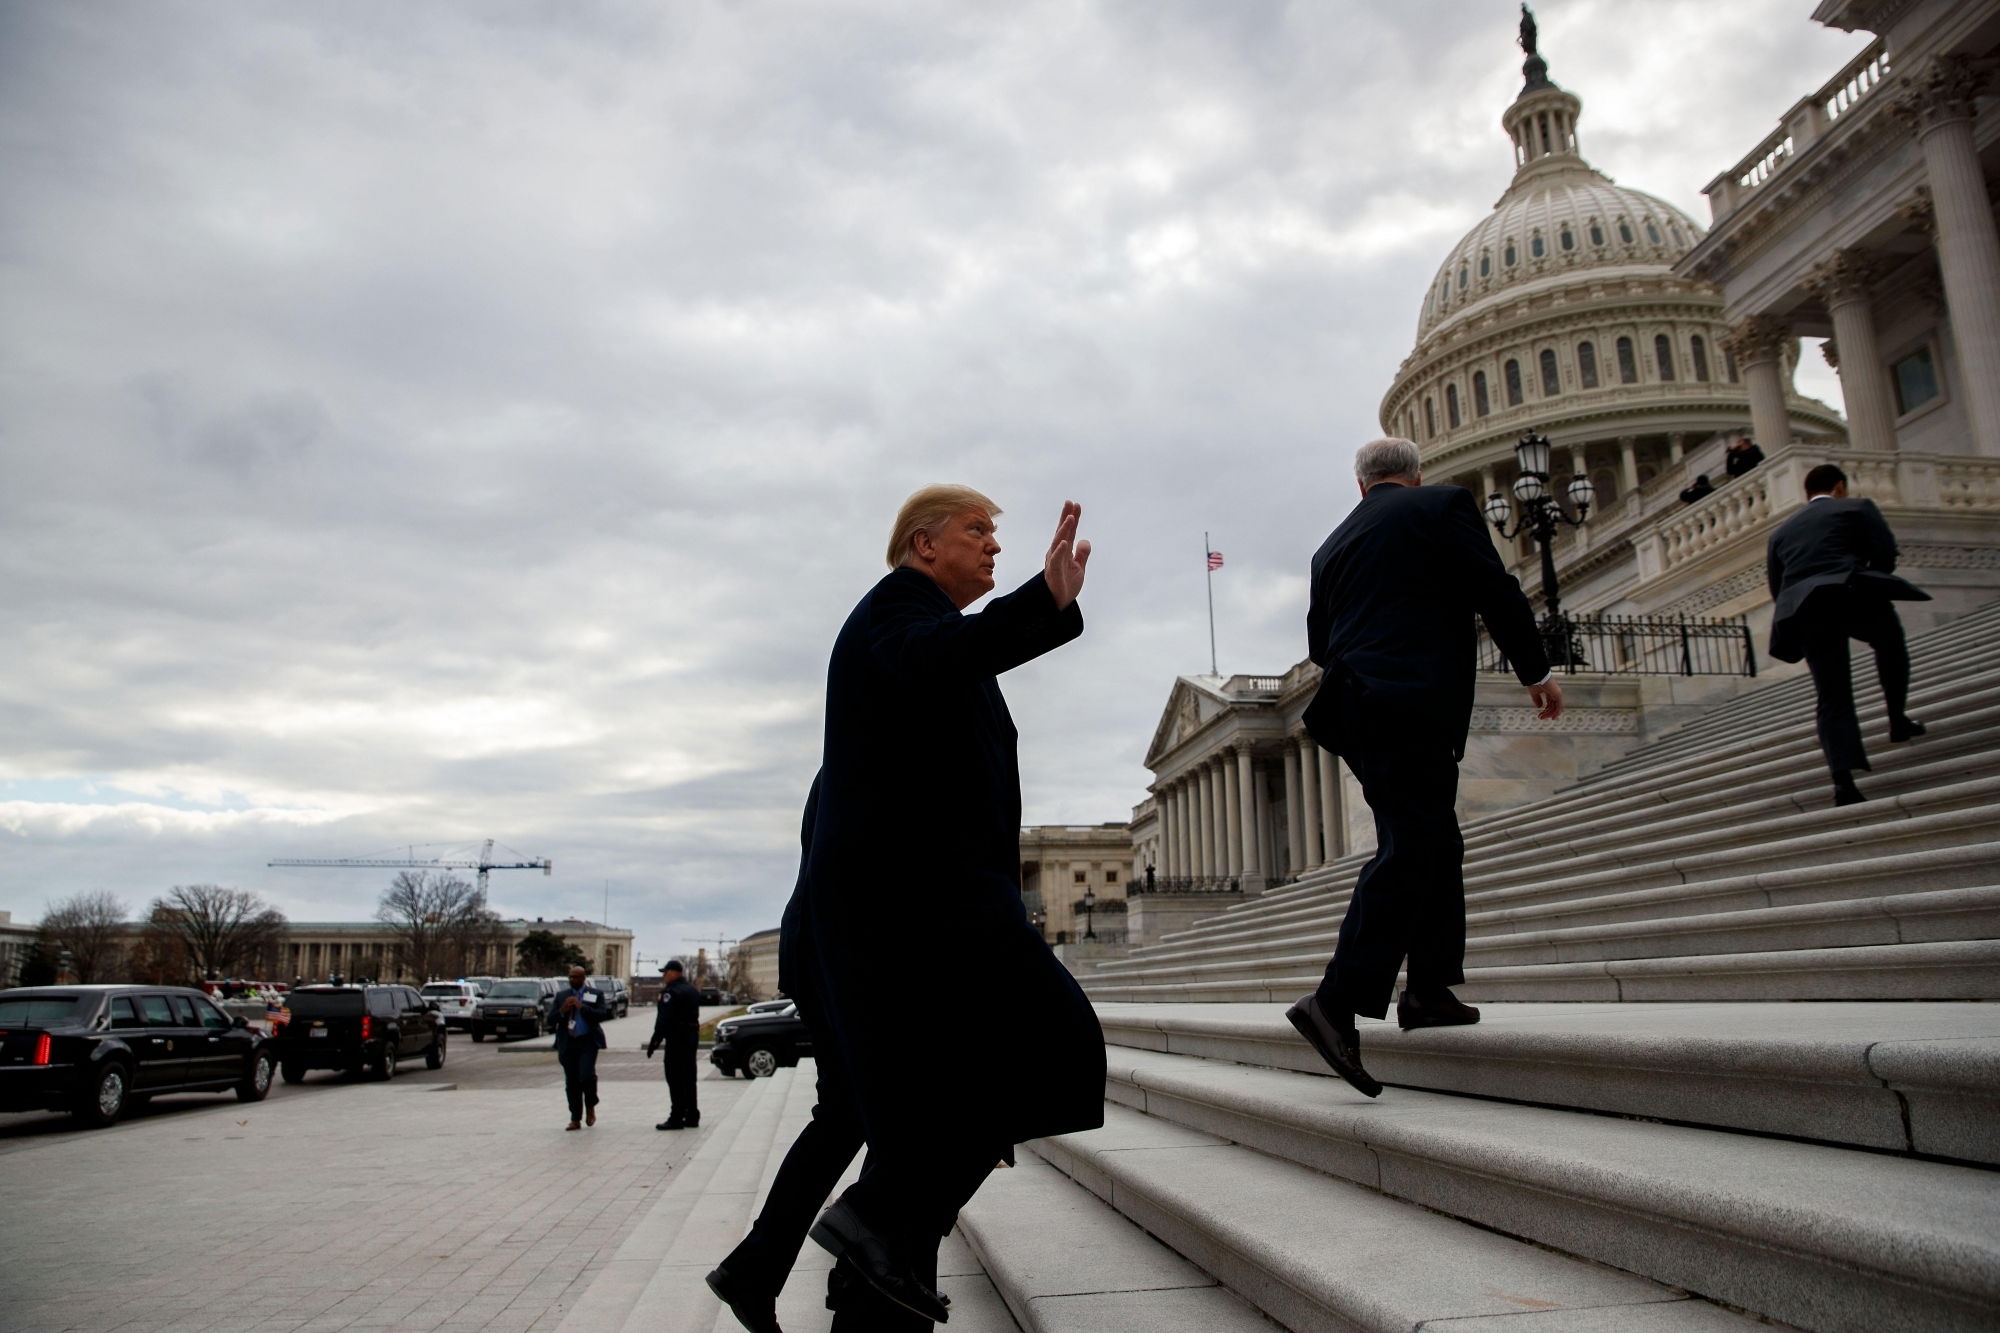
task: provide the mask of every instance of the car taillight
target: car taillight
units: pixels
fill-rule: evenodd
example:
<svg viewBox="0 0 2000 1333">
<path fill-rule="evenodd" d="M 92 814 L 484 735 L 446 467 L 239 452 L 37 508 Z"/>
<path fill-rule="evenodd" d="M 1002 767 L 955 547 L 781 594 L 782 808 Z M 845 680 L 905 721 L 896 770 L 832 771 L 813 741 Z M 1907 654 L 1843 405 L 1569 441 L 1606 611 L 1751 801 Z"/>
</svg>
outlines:
<svg viewBox="0 0 2000 1333">
<path fill-rule="evenodd" d="M 360 1037 L 364 1041 L 371 1040 L 372 1029 L 371 1018 L 365 1014 L 361 1019 Z"/>
<path fill-rule="evenodd" d="M 51 1037 L 46 1033 L 41 1033 L 35 1047 L 33 1064 L 40 1066 L 45 1066 L 51 1064 Z"/>
</svg>

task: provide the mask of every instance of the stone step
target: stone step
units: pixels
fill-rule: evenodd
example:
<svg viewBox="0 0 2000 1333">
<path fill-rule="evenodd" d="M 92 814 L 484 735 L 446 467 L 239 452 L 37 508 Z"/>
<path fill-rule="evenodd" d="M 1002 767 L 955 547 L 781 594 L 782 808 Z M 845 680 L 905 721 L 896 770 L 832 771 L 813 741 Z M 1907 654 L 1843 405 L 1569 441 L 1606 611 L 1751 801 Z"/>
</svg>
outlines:
<svg viewBox="0 0 2000 1333">
<path fill-rule="evenodd" d="M 1358 1020 L 1369 1071 L 1392 1085 L 1658 1119 L 2000 1166 L 2000 1005 L 1832 1002 L 1816 1004 L 1489 1004 L 1476 1027 L 1402 1031 L 1392 1022 Z M 1325 1066 L 1272 1004 L 1100 1004 L 1096 1006 L 1107 1044 L 1325 1076 Z"/>
<path fill-rule="evenodd" d="M 1989 887 L 2000 870 L 2000 836 L 1993 841 L 1872 856 L 1864 845 L 1826 862 L 1589 894 L 1548 894 L 1549 885 L 1527 885 L 1467 895 L 1467 926 L 1470 945 L 1488 937 L 1532 931 L 1629 926 L 1633 935 L 1676 931 L 1673 920 L 1729 912 L 1785 908 Z M 1087 978 L 1134 977 L 1228 956 L 1246 963 L 1307 952 L 1329 952 L 1351 894 L 1347 889 L 1324 893 L 1238 927 L 1190 935 L 1099 964 Z M 1619 932 L 1609 929 L 1592 938 L 1616 939 Z M 1953 934 L 1953 938 L 1981 938 L 1976 932 Z"/>
<path fill-rule="evenodd" d="M 1023 1152 L 1015 1169 L 996 1171 L 960 1215 L 960 1229 L 1019 1325 L 1026 1333 L 1115 1333 L 1125 1329 L 1150 1333 L 1271 1333 L 1272 1324 L 1248 1303 L 1040 1158 Z"/>
<path fill-rule="evenodd" d="M 1114 1047 L 1106 1097 L 1174 1128 L 1214 1136 L 1428 1209 L 1779 1320 L 1830 1333 L 1878 1333 L 1886 1329 L 1991 1330 L 2000 1297 L 2000 1176 L 1984 1168 L 1897 1157 L 1853 1149 L 1417 1091 L 1394 1090 L 1371 1102 L 1332 1078 Z M 1176 1218 L 1121 1209 L 1261 1306 L 1259 1294 L 1184 1246 L 1168 1228 L 1211 1217 L 1228 1179 L 1193 1152 L 1138 1150 L 1093 1153 L 1089 1167 L 1112 1170 L 1105 1158 L 1154 1158 L 1120 1164 L 1112 1190 L 1178 1188 Z M 1300 1236 L 1291 1198 L 1244 1189 L 1261 1200 L 1269 1228 Z M 1230 1217 L 1223 1239 L 1240 1244 L 1257 1235 L 1254 1218 Z M 1322 1265 L 1338 1252 L 1315 1247 Z"/>
<path fill-rule="evenodd" d="M 1403 1333 L 1422 1328 L 1550 1333 L 1587 1327 L 1641 1330 L 1749 1330 L 1759 1325 L 1671 1287 L 1460 1222 L 1306 1166 L 1118 1107 L 1108 1106 L 1104 1129 L 1033 1143 L 1035 1153 L 1293 1333 L 1357 1330 Z M 1105 1324 L 1092 1330 L 1151 1329 L 1151 1324 Z"/>
<path fill-rule="evenodd" d="M 1504 890 L 1487 892 L 1468 902 L 1467 932 L 1475 937 L 1518 930 L 1639 922 L 1737 909 L 1749 910 L 1897 894 L 1983 887 L 2000 867 L 2000 839 L 1996 841 L 1876 857 L 1852 855 L 1818 866 L 1730 875 L 1686 883 L 1543 902 L 1511 903 Z M 1336 930 L 1352 893 L 1349 884 L 1292 903 L 1266 916 L 1217 923 L 1205 932 L 1177 932 L 1174 938 L 1104 963 L 1102 974 L 1121 974 L 1203 959 L 1228 950 L 1245 959 L 1271 949 L 1290 952 L 1321 943 L 1327 932 Z"/>
<path fill-rule="evenodd" d="M 1849 1000 L 2000 1000 L 2000 940 L 1972 940 L 1532 965 L 1472 967 L 1456 993 L 1468 1002 L 1525 1002 Z M 1325 956 L 1313 956 L 1289 974 L 1256 976 L 1228 963 L 1197 964 L 1174 971 L 1169 979 L 1090 976 L 1080 980 L 1094 1002 L 1289 1002 L 1319 985 Z"/>
</svg>

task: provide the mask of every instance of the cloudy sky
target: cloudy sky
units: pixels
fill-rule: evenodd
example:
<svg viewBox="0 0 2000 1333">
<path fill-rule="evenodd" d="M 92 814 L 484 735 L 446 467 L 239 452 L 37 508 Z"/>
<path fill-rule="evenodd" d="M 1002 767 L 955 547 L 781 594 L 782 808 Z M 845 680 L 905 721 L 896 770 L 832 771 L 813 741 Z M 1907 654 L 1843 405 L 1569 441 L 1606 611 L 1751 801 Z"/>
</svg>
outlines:
<svg viewBox="0 0 2000 1333">
<path fill-rule="evenodd" d="M 218 882 L 262 891 L 296 920 L 369 917 L 387 873 L 266 869 L 268 859 L 501 845 L 555 863 L 555 874 L 496 873 L 494 905 L 518 914 L 611 916 L 653 957 L 774 924 L 795 870 L 797 811 L 817 761 L 825 654 L 840 620 L 879 572 L 888 519 L 905 493 L 932 479 L 971 482 L 1002 503 L 1002 586 L 1034 574 L 1061 500 L 1079 499 L 1093 543 L 1083 639 L 1004 681 L 1020 729 L 1030 822 L 1123 820 L 1144 791 L 1142 755 L 1174 675 L 1208 668 L 1201 534 L 1227 555 L 1214 586 L 1222 671 L 1280 671 L 1302 656 L 1306 558 L 1350 500 L 1344 469 L 1412 339 L 1419 298 L 1444 251 L 1493 205 L 1511 171 L 1498 116 L 1520 85 L 1515 6 L 1496 0 L 1021 0 L 1005 5 L 874 0 L 270 4 L 0 0 L 0 908 L 32 921 L 50 900 L 103 887 L 139 907 L 174 883 Z M 1582 145 L 1597 167 L 1707 218 L 1699 190 L 1866 41 L 1810 23 L 1808 0 L 1653 0 L 1547 0 L 1538 16 L 1553 77 L 1585 98 Z M 1801 387 L 1835 393 L 1814 357 Z"/>
</svg>

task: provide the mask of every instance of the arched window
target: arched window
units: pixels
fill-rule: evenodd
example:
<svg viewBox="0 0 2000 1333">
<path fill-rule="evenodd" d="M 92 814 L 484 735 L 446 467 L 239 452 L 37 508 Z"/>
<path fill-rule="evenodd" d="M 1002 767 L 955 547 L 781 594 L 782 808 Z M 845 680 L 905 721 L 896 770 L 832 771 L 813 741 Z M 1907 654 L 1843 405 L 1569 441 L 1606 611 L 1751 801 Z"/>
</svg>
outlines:
<svg viewBox="0 0 2000 1333">
<path fill-rule="evenodd" d="M 1577 357 L 1581 387 L 1586 389 L 1598 387 L 1597 359 L 1593 342 L 1586 341 L 1578 344 Z"/>
<path fill-rule="evenodd" d="M 1616 500 L 1618 493 L 1618 475 L 1609 468 L 1600 468 L 1592 473 L 1591 480 L 1597 497 L 1596 505 L 1601 514 Z"/>
<path fill-rule="evenodd" d="M 1424 421 L 1426 437 L 1428 439 L 1434 437 L 1436 428 L 1436 422 L 1434 404 L 1432 398 L 1426 397 L 1423 402 Z"/>
<path fill-rule="evenodd" d="M 1589 235 L 1592 246 L 1601 247 L 1605 244 L 1605 234 L 1601 226 L 1597 221 L 1593 220 L 1589 227 Z"/>
<path fill-rule="evenodd" d="M 1645 225 L 1649 240 L 1655 246 L 1662 244 L 1662 237 L 1658 226 L 1649 219 Z"/>
<path fill-rule="evenodd" d="M 1462 292 L 1470 286 L 1470 270 L 1469 265 L 1462 264 L 1459 274 L 1458 281 L 1460 289 Z"/>
<path fill-rule="evenodd" d="M 1489 277 L 1491 272 L 1491 257 L 1489 253 L 1482 252 L 1479 267 L 1480 276 L 1483 278 Z"/>
<path fill-rule="evenodd" d="M 1505 362 L 1504 372 L 1508 406 L 1520 406 L 1523 401 L 1523 392 L 1521 368 L 1518 360 L 1510 359 Z"/>
<path fill-rule="evenodd" d="M 1457 429 L 1461 423 L 1461 411 L 1459 393 L 1455 383 L 1446 385 L 1446 403 L 1448 428 Z"/>
<path fill-rule="evenodd" d="M 1473 392 L 1475 413 L 1482 417 L 1490 413 L 1490 402 L 1487 378 L 1483 370 L 1475 372 L 1473 378 Z"/>
<path fill-rule="evenodd" d="M 1575 249 L 1575 237 L 1570 227 L 1565 224 L 1561 229 L 1559 235 L 1559 242 L 1562 250 L 1569 251 Z"/>
<path fill-rule="evenodd" d="M 1531 257 L 1540 258 L 1545 255 L 1545 245 L 1543 237 L 1537 232 L 1531 239 L 1530 245 Z"/>
<path fill-rule="evenodd" d="M 1638 378 L 1635 354 L 1633 344 L 1629 337 L 1619 337 L 1616 342 L 1616 353 L 1619 370 L 1620 382 L 1626 384 L 1636 383 Z"/>
<path fill-rule="evenodd" d="M 1732 352 L 1725 344 L 1722 349 L 1725 369 L 1728 380 L 1733 383 L 1738 382 L 1738 369 Z"/>
<path fill-rule="evenodd" d="M 1618 231 L 1622 242 L 1627 245 L 1633 244 L 1635 237 L 1629 222 L 1622 220 L 1618 224 Z"/>
<path fill-rule="evenodd" d="M 1560 387 L 1556 355 L 1552 349 L 1543 349 L 1539 355 L 1539 362 L 1542 386 L 1542 392 L 1545 397 L 1553 397 L 1559 394 Z"/>
<path fill-rule="evenodd" d="M 1447 274 L 1441 281 L 1439 289 L 1439 302 L 1441 306 L 1449 298 L 1450 290 L 1450 278 Z"/>
<path fill-rule="evenodd" d="M 1710 379 L 1710 369 L 1705 340 L 1699 335 L 1692 335 L 1690 343 L 1695 380 L 1707 383 Z"/>
<path fill-rule="evenodd" d="M 1510 239 L 1505 247 L 1503 258 L 1506 266 L 1511 267 L 1517 263 L 1517 250 L 1514 242 Z"/>
<path fill-rule="evenodd" d="M 1670 240 L 1678 247 L 1682 244 L 1682 235 L 1676 223 L 1669 221 L 1667 229 Z"/>
<path fill-rule="evenodd" d="M 1672 342 L 1666 334 L 1660 334 L 1655 336 L 1654 345 L 1655 357 L 1660 379 L 1664 382 L 1672 382 L 1676 377 Z"/>
</svg>

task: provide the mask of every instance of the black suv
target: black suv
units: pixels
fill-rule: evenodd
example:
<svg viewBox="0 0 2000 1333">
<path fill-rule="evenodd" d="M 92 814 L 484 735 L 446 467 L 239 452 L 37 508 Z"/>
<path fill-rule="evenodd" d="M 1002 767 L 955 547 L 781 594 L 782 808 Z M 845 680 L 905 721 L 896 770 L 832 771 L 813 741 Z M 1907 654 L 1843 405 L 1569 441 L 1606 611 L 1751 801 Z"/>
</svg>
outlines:
<svg viewBox="0 0 2000 1333">
<path fill-rule="evenodd" d="M 773 1012 L 728 1018 L 718 1024 L 715 1043 L 709 1061 L 726 1077 L 740 1073 L 747 1077 L 770 1077 L 778 1068 L 795 1066 L 801 1057 L 812 1055 L 811 1034 L 803 1019 L 799 1018 L 795 1005 Z"/>
<path fill-rule="evenodd" d="M 234 1091 L 240 1101 L 261 1101 L 270 1090 L 275 1048 L 268 1037 L 225 1013 L 199 989 L 132 985 L 77 985 L 0 990 L 0 1110 L 68 1110 L 88 1127 L 110 1126 L 132 1104 L 160 1094 L 189 1091 Z"/>
<path fill-rule="evenodd" d="M 546 978 L 509 978 L 495 982 L 478 1003 L 469 1024 L 473 1039 L 480 1043 L 489 1035 L 504 1037 L 510 1033 L 533 1036 L 554 1031 L 556 1020 L 556 985 Z M 568 985 L 566 977 L 562 984 L 565 991 Z"/>
<path fill-rule="evenodd" d="M 297 1084 L 309 1069 L 333 1069 L 359 1076 L 365 1071 L 384 1081 L 394 1077 L 398 1060 L 423 1055 L 427 1068 L 438 1069 L 445 1063 L 447 1032 L 436 1004 L 423 998 L 414 987 L 388 984 L 314 985 L 290 990 L 286 1000 L 287 1020 L 279 1027 L 277 1044 L 283 1080 Z"/>
</svg>

